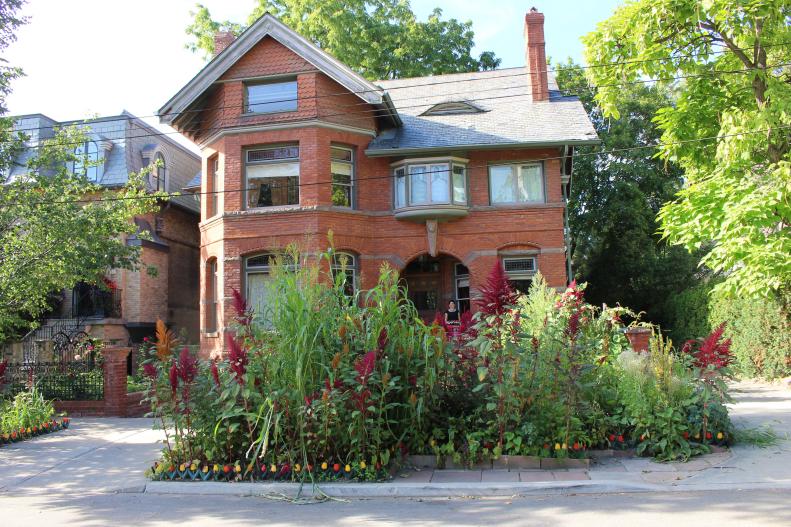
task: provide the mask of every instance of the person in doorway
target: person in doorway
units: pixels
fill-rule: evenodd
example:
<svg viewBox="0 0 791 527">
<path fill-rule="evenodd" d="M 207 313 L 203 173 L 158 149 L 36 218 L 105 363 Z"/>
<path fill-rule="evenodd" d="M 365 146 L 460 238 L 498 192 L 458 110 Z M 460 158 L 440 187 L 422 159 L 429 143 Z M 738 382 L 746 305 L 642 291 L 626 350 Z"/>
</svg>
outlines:
<svg viewBox="0 0 791 527">
<path fill-rule="evenodd" d="M 444 312 L 445 323 L 449 325 L 458 326 L 460 319 L 460 314 L 457 309 L 455 301 L 450 301 L 448 305 L 448 310 Z"/>
</svg>

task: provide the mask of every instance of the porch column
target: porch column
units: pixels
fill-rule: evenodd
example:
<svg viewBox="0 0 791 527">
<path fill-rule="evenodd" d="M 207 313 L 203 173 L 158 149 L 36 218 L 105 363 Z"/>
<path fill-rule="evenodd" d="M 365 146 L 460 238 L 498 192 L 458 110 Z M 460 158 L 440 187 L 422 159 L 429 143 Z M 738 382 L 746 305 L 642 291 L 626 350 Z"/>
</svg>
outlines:
<svg viewBox="0 0 791 527">
<path fill-rule="evenodd" d="M 129 347 L 105 347 L 103 350 L 104 364 L 103 362 L 104 416 L 122 417 L 126 417 L 127 375 L 127 357 L 131 350 Z"/>
</svg>

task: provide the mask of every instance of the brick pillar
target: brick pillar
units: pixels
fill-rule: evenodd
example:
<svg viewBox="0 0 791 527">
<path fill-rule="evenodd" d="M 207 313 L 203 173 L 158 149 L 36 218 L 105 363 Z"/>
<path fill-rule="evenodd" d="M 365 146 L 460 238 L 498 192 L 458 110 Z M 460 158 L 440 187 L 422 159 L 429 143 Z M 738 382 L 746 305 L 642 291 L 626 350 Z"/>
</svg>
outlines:
<svg viewBox="0 0 791 527">
<path fill-rule="evenodd" d="M 642 327 L 633 327 L 627 329 L 625 333 L 633 350 L 638 353 L 648 353 L 649 349 L 650 339 L 652 335 L 652 331 L 650 328 Z"/>
<path fill-rule="evenodd" d="M 104 415 L 115 417 L 126 417 L 127 375 L 127 357 L 131 350 L 129 347 L 105 347 L 103 351 L 104 362 L 103 366 L 104 378 Z"/>
</svg>

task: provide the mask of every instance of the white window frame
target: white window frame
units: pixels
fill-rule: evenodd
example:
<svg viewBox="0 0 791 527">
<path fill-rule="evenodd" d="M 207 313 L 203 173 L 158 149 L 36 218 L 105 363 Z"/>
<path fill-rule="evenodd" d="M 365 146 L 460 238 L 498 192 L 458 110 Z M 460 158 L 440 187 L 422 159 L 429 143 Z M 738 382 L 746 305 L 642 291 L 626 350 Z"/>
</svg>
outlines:
<svg viewBox="0 0 791 527">
<path fill-rule="evenodd" d="M 441 158 L 430 158 L 406 160 L 390 164 L 393 168 L 393 206 L 395 210 L 412 207 L 423 207 L 437 205 L 454 205 L 467 206 L 469 202 L 469 188 L 467 164 L 468 160 L 454 157 L 443 157 Z M 413 170 L 418 167 L 422 168 L 427 179 L 426 192 L 427 200 L 416 202 L 412 200 Z M 432 173 L 443 172 L 447 174 L 447 200 L 433 200 Z M 464 200 L 455 200 L 454 189 L 455 168 L 461 169 L 464 193 Z M 435 169 L 440 166 L 444 166 L 440 171 Z M 403 201 L 399 198 L 403 197 Z"/>
<path fill-rule="evenodd" d="M 149 177 L 151 186 L 154 191 L 161 191 L 168 192 L 168 176 L 167 163 L 164 156 L 161 152 L 157 152 L 154 157 L 154 162 Z M 157 162 L 161 160 L 161 166 Z"/>
<path fill-rule="evenodd" d="M 243 258 L 244 296 L 251 308 L 254 308 L 249 287 L 250 281 L 249 276 L 255 274 L 259 274 L 267 276 L 271 274 L 273 266 L 271 262 L 275 259 L 284 257 L 287 253 L 268 251 L 249 255 Z M 253 259 L 261 257 L 268 257 L 266 265 L 255 265 L 251 266 L 249 262 Z M 257 320 L 267 326 L 267 321 L 263 318 L 265 314 L 256 312 L 254 314 Z M 291 270 L 298 270 L 299 264 L 295 262 L 287 265 L 287 268 Z"/>
<path fill-rule="evenodd" d="M 268 145 L 257 147 L 252 147 L 244 150 L 244 205 L 245 210 L 265 209 L 275 207 L 291 207 L 298 206 L 300 202 L 301 162 L 301 152 L 298 144 L 288 143 L 289 144 Z M 250 191 L 254 189 L 251 185 L 248 176 L 248 167 L 260 165 L 275 165 L 277 164 L 297 164 L 298 170 L 296 189 L 296 199 L 295 203 L 274 205 L 250 206 Z M 293 157 L 260 161 L 249 161 L 251 152 L 284 149 L 287 148 L 297 148 L 297 156 Z M 264 178 L 255 178 L 258 179 L 266 179 Z"/>
<path fill-rule="evenodd" d="M 502 256 L 501 261 L 507 277 L 509 281 L 516 280 L 533 280 L 538 269 L 538 264 L 536 256 L 532 255 L 526 255 L 513 256 L 503 257 Z M 508 261 L 519 260 L 525 260 L 527 259 L 532 260 L 532 270 L 524 271 L 509 271 L 505 268 Z"/>
<path fill-rule="evenodd" d="M 546 203 L 546 178 L 543 163 L 539 162 L 515 162 L 504 164 L 491 164 L 488 168 L 488 176 L 489 196 L 490 204 L 495 206 L 500 205 L 516 205 Z M 510 167 L 513 177 L 512 190 L 515 197 L 519 196 L 518 186 L 521 179 L 521 173 L 523 168 L 528 167 L 538 167 L 542 189 L 542 195 L 540 199 L 536 200 L 497 201 L 495 199 L 492 182 L 492 168 Z"/>
</svg>

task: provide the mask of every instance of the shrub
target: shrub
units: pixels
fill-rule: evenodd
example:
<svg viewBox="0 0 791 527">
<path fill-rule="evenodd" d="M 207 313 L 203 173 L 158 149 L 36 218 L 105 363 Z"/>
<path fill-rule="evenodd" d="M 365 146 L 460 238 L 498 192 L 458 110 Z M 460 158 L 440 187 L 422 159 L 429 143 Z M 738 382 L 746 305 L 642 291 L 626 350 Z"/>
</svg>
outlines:
<svg viewBox="0 0 791 527">
<path fill-rule="evenodd" d="M 713 328 L 727 321 L 725 335 L 730 339 L 734 357 L 734 369 L 737 374 L 744 376 L 772 379 L 791 375 L 791 319 L 788 311 L 779 299 L 755 299 L 740 297 L 731 297 L 716 292 L 711 295 L 709 320 Z"/>
<path fill-rule="evenodd" d="M 9 401 L 4 402 L 0 399 L 0 433 L 4 434 L 40 425 L 51 420 L 55 412 L 52 403 L 44 398 L 42 394 L 34 387 L 30 390 L 18 393 Z"/>
</svg>

